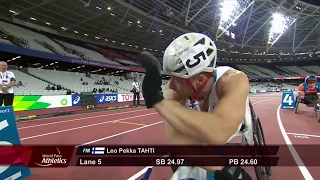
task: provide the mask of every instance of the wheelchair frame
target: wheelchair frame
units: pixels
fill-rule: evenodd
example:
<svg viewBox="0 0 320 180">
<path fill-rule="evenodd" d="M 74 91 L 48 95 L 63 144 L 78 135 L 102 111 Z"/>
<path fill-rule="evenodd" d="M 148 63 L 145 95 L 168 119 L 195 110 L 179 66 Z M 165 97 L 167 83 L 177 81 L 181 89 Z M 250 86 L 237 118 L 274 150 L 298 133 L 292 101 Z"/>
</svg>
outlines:
<svg viewBox="0 0 320 180">
<path fill-rule="evenodd" d="M 254 145 L 259 146 L 266 146 L 266 143 L 263 131 L 259 117 L 256 116 L 252 103 L 249 100 L 249 105 L 251 113 L 252 121 L 253 135 Z M 255 171 L 257 179 L 258 180 L 269 180 L 271 175 L 272 175 L 272 171 L 271 166 L 254 166 Z M 268 159 L 268 158 L 269 157 L 265 156 L 267 153 L 267 149 L 265 149 L 264 155 L 261 155 L 260 155 L 255 152 L 253 152 L 254 156 L 257 157 L 261 157 Z M 245 139 L 243 135 L 243 143 L 246 143 L 247 145 L 246 137 Z"/>
<path fill-rule="evenodd" d="M 312 107 L 315 109 L 313 109 L 315 113 L 317 122 L 319 123 L 320 122 L 320 118 L 319 115 L 320 111 L 318 110 L 316 110 L 317 103 L 315 103 L 311 106 L 310 106 L 306 104 L 304 104 L 308 107 Z M 298 95 L 295 100 L 294 114 L 295 113 L 297 113 L 300 102 L 301 104 L 301 99 Z"/>
</svg>

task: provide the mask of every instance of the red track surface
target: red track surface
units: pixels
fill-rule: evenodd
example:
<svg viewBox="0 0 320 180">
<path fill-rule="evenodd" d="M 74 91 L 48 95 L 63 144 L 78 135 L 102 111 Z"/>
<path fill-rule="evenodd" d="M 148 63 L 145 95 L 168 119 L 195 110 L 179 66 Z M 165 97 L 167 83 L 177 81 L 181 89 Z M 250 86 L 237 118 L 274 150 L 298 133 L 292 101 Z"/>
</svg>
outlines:
<svg viewBox="0 0 320 180">
<path fill-rule="evenodd" d="M 23 144 L 68 144 L 72 145 L 95 144 L 105 145 L 112 144 L 165 144 L 164 129 L 161 117 L 153 110 L 142 108 L 130 108 L 128 109 L 116 110 L 101 112 L 93 112 L 89 114 L 83 114 L 52 118 L 48 119 L 18 122 L 19 133 Z M 284 145 L 289 144 L 288 140 L 295 144 L 320 144 L 320 124 L 316 122 L 315 117 L 311 109 L 300 105 L 300 114 L 294 114 L 292 110 L 287 110 L 279 109 L 279 118 L 277 118 L 277 109 L 281 102 L 281 94 L 275 93 L 273 94 L 264 94 L 251 96 L 251 101 L 253 102 L 255 110 L 261 121 L 263 127 L 266 140 L 268 144 Z M 128 179 L 138 173 L 145 167 L 71 167 L 58 169 L 50 168 L 32 168 L 32 175 L 27 180 L 57 180 L 55 179 L 68 180 L 92 179 L 99 180 L 121 180 Z M 308 172 L 315 179 L 320 179 L 320 167 L 309 167 L 301 170 L 295 165 L 290 167 L 272 167 L 273 173 L 271 180 L 296 179 L 310 179 Z M 172 173 L 170 167 L 154 167 L 150 178 L 151 180 L 170 179 Z M 307 158 L 302 148 L 296 148 L 296 149 L 303 162 Z M 297 138 L 291 133 L 306 134 L 310 134 L 315 136 L 305 136 L 310 138 Z M 247 169 L 254 178 L 253 167 L 248 167 Z M 292 155 L 292 164 L 296 162 Z M 285 136 L 289 136 L 286 143 Z M 285 129 L 279 130 L 282 125 Z"/>
</svg>

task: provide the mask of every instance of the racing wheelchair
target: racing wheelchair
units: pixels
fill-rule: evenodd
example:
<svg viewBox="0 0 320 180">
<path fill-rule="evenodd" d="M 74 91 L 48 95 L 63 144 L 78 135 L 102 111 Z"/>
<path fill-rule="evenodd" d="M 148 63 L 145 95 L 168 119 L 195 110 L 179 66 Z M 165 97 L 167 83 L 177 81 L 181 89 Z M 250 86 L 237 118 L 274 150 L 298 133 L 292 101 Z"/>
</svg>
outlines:
<svg viewBox="0 0 320 180">
<path fill-rule="evenodd" d="M 318 93 L 310 93 L 306 94 L 304 99 L 302 99 L 298 96 L 296 97 L 295 102 L 294 113 L 297 113 L 300 102 L 301 103 L 305 104 L 308 107 L 313 107 L 314 113 L 315 111 L 316 119 L 319 123 L 320 121 L 320 116 L 319 118 L 320 109 L 319 111 L 320 105 L 319 103 L 320 99 L 320 94 Z"/>
<path fill-rule="evenodd" d="M 254 145 L 259 146 L 266 146 L 266 143 L 262 126 L 260 120 L 258 116 L 256 116 L 252 103 L 249 100 L 249 105 L 251 113 L 252 122 L 253 138 Z M 257 179 L 258 180 L 269 180 L 272 173 L 271 166 L 256 166 L 254 167 Z M 248 144 L 246 137 L 244 136 L 242 136 L 242 143 Z M 267 151 L 265 148 L 265 151 L 262 156 L 265 156 L 264 158 L 269 158 L 264 155 L 267 155 Z M 261 157 L 261 155 L 254 153 L 254 156 L 257 157 Z"/>
<path fill-rule="evenodd" d="M 238 145 L 264 146 L 262 147 L 266 147 L 266 142 L 260 120 L 256 115 L 253 108 L 252 104 L 249 100 L 249 106 L 251 118 L 251 121 L 243 123 L 240 132 L 233 137 L 242 136 L 242 142 Z M 201 168 L 197 167 L 186 167 L 182 166 L 177 169 L 171 178 L 171 180 L 189 179 L 194 179 L 199 180 L 205 179 L 210 180 L 214 180 L 214 176 L 209 178 L 208 172 Z M 254 166 L 256 177 L 257 180 L 269 180 L 272 173 L 271 166 Z M 255 157 L 264 158 L 268 159 L 267 148 L 266 148 L 263 156 L 256 152 L 252 152 L 252 156 Z M 149 169 L 141 180 L 148 180 L 152 170 Z M 235 145 L 235 143 L 228 143 L 225 145 Z M 190 175 L 194 177 L 191 178 Z"/>
</svg>

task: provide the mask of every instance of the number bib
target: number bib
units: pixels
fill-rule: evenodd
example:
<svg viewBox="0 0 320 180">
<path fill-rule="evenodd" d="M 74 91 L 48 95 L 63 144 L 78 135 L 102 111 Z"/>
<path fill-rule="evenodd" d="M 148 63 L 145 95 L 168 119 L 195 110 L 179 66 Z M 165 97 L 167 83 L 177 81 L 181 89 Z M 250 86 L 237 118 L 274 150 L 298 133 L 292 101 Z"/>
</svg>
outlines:
<svg viewBox="0 0 320 180">
<path fill-rule="evenodd" d="M 191 76 L 201 71 L 210 65 L 210 61 L 207 58 L 206 52 L 207 48 L 207 47 L 201 44 L 199 44 L 197 45 L 192 47 L 188 50 L 182 53 L 182 54 L 180 57 L 185 68 L 189 75 Z"/>
</svg>

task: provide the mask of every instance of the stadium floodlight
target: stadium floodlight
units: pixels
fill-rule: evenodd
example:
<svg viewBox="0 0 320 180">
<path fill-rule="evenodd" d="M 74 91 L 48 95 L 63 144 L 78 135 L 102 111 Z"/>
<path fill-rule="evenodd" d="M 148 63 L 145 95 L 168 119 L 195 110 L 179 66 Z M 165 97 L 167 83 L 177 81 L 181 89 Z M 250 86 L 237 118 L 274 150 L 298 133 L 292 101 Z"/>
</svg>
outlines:
<svg viewBox="0 0 320 180">
<path fill-rule="evenodd" d="M 275 44 L 280 37 L 285 33 L 287 29 L 289 29 L 292 24 L 296 21 L 296 19 L 288 16 L 283 15 L 279 13 L 274 13 L 272 17 L 273 18 L 271 22 L 271 27 L 269 31 L 269 33 L 268 44 L 269 48 L 274 44 Z"/>
<path fill-rule="evenodd" d="M 229 1 L 225 1 L 221 4 L 222 8 L 220 9 L 222 13 L 221 16 L 221 22 L 226 22 L 230 20 L 232 20 L 231 17 L 233 15 L 233 11 L 237 9 L 239 6 L 238 2 L 236 0 L 233 0 Z"/>
<path fill-rule="evenodd" d="M 254 0 L 223 0 L 223 2 L 219 5 L 221 5 L 220 12 L 221 10 L 220 21 L 220 25 L 219 25 L 216 38 L 218 39 L 219 38 L 227 31 L 230 26 L 235 25 L 235 21 L 254 3 Z"/>
</svg>

